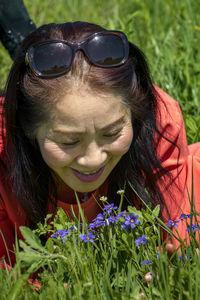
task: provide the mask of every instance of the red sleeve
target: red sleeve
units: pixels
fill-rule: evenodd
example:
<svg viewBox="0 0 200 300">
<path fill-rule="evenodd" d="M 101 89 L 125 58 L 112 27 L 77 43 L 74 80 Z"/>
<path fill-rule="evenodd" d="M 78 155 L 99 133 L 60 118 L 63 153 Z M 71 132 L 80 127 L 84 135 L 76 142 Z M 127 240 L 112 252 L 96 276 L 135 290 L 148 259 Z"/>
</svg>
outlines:
<svg viewBox="0 0 200 300">
<path fill-rule="evenodd" d="M 15 237 L 13 225 L 12 224 L 8 217 L 4 204 L 2 197 L 2 193 L 1 189 L 2 185 L 2 178 L 4 175 L 3 169 L 1 165 L 5 163 L 4 147 L 5 143 L 5 124 L 3 116 L 3 106 L 4 98 L 0 96 L 0 181 L 1 179 L 0 186 L 0 258 L 5 257 L 7 263 L 8 261 L 9 263 L 8 254 L 10 257 L 10 259 L 13 263 L 14 259 L 14 256 L 12 252 L 9 251 L 13 249 L 13 246 Z M 6 249 L 5 243 L 6 243 L 7 247 Z M 1 266 L 2 268 L 2 263 Z"/>
<path fill-rule="evenodd" d="M 20 226 L 24 226 L 26 222 L 26 216 L 23 210 L 19 204 L 17 199 L 15 195 L 12 191 L 12 186 L 8 178 L 6 165 L 0 161 L 0 258 L 4 256 L 7 263 L 13 262 L 12 263 L 13 266 L 15 262 L 15 256 L 13 251 L 15 244 L 15 237 L 21 239 L 22 237 L 19 228 Z"/>
<path fill-rule="evenodd" d="M 7 263 L 13 262 L 11 263 L 14 264 L 15 260 L 15 256 L 13 253 L 13 246 L 15 243 L 15 231 L 13 223 L 10 219 L 8 215 L 7 208 L 5 205 L 4 200 L 9 198 L 10 192 L 11 194 L 10 189 L 4 181 L 4 179 L 6 175 L 5 170 L 6 166 L 5 143 L 5 135 L 6 137 L 5 128 L 5 122 L 3 114 L 3 108 L 4 98 L 0 96 L 0 258 L 5 257 Z"/>
<path fill-rule="evenodd" d="M 2 201 L 0 197 L 0 258 L 5 257 L 5 259 L 8 264 L 12 263 L 12 266 L 15 262 L 15 256 L 13 252 L 13 247 L 15 243 L 15 231 L 12 223 L 9 219 L 6 211 L 2 206 Z"/>
<path fill-rule="evenodd" d="M 191 205 L 190 205 L 192 194 L 192 188 L 193 190 L 193 199 L 196 211 L 200 211 L 200 191 L 199 187 L 200 171 L 200 142 L 194 145 L 188 146 L 186 136 L 183 118 L 178 103 L 167 94 L 158 88 L 156 88 L 159 95 L 158 100 L 158 108 L 157 124 L 159 129 L 165 138 L 159 137 L 157 143 L 157 152 L 163 166 L 169 171 L 172 176 L 172 180 L 165 180 L 166 188 L 161 187 L 165 205 L 162 215 L 166 222 L 170 219 L 173 220 L 179 220 L 181 213 L 189 214 L 191 210 Z M 177 228 L 173 228 L 174 233 L 178 232 L 183 240 L 188 237 L 186 230 L 186 221 L 180 221 Z M 178 242 L 174 241 L 177 246 Z M 166 140 L 169 139 L 172 143 Z"/>
<path fill-rule="evenodd" d="M 7 162 L 5 152 L 5 144 L 6 134 L 5 123 L 5 119 L 3 114 L 3 110 L 4 98 L 2 97 L 0 97 L 0 160 L 1 160 L 5 163 Z"/>
<path fill-rule="evenodd" d="M 189 150 L 187 142 L 185 129 L 181 111 L 178 103 L 172 98 L 161 90 L 157 88 L 158 93 L 159 91 L 158 107 L 157 126 L 161 133 L 165 137 L 158 137 L 157 144 L 157 153 L 163 167 L 167 169 L 171 173 L 177 185 L 183 190 L 185 183 L 187 177 L 182 174 L 187 170 L 184 170 L 186 160 L 189 154 Z M 171 188 L 172 186 L 171 181 L 168 181 L 169 185 L 171 185 L 166 188 Z"/>
</svg>

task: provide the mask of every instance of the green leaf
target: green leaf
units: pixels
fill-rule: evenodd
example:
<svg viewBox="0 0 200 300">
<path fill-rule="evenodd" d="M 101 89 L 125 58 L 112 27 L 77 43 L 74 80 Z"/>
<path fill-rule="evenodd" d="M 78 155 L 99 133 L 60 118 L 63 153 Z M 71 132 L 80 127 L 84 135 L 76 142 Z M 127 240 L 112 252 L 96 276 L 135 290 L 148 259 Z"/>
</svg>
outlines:
<svg viewBox="0 0 200 300">
<path fill-rule="evenodd" d="M 52 227 L 49 223 L 51 218 L 52 218 L 52 214 L 47 214 L 47 215 L 44 220 L 44 223 L 39 222 L 37 225 L 37 229 L 33 230 L 34 233 L 38 235 L 36 236 L 44 235 L 48 232 L 51 232 L 52 231 Z"/>
<path fill-rule="evenodd" d="M 19 240 L 19 244 L 22 249 L 27 252 L 31 251 L 32 248 L 23 241 L 21 240 Z"/>
<path fill-rule="evenodd" d="M 23 226 L 21 226 L 20 229 L 21 232 L 24 238 L 24 239 L 26 242 L 28 244 L 33 248 L 44 253 L 45 252 L 46 252 L 45 248 L 43 247 L 39 238 L 40 237 L 38 237 L 32 232 L 30 228 Z"/>
<path fill-rule="evenodd" d="M 54 247 L 54 243 L 52 239 L 53 238 L 49 238 L 47 241 L 45 246 L 48 251 L 48 252 L 52 252 L 54 250 L 53 245 Z"/>
<path fill-rule="evenodd" d="M 69 218 L 65 212 L 61 207 L 58 207 L 57 209 L 57 213 L 54 219 L 54 222 L 56 222 L 64 225 L 70 221 Z"/>
<path fill-rule="evenodd" d="M 25 265 L 30 265 L 35 262 L 41 259 L 41 255 L 37 254 L 39 253 L 34 253 L 33 251 L 31 252 L 21 252 L 18 254 L 18 258 L 22 263 L 24 262 L 27 264 Z"/>
<path fill-rule="evenodd" d="M 156 218 L 159 216 L 160 210 L 160 205 L 157 205 L 154 209 L 152 213 L 153 217 Z"/>
<path fill-rule="evenodd" d="M 128 237 L 127 233 L 122 233 L 121 237 L 122 237 L 123 242 L 128 246 L 129 245 L 128 242 Z"/>
<path fill-rule="evenodd" d="M 47 256 L 42 253 L 41 255 L 41 251 L 39 252 L 28 245 L 21 240 L 19 241 L 20 247 L 25 251 L 21 251 L 17 253 L 17 261 L 21 261 L 19 262 L 24 266 L 29 266 L 33 263 L 37 261 L 37 262 L 42 260 L 43 258 L 47 258 L 45 257 Z"/>
</svg>

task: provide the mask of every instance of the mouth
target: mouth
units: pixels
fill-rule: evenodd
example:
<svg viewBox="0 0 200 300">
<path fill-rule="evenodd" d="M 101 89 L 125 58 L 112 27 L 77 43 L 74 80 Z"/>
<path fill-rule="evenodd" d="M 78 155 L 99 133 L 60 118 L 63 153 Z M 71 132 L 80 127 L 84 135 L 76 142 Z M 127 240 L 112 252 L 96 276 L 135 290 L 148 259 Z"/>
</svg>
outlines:
<svg viewBox="0 0 200 300">
<path fill-rule="evenodd" d="M 81 181 L 86 182 L 90 182 L 95 181 L 100 177 L 103 172 L 105 168 L 105 166 L 95 171 L 85 172 L 80 172 L 74 169 L 72 169 L 73 172 L 76 177 Z"/>
</svg>

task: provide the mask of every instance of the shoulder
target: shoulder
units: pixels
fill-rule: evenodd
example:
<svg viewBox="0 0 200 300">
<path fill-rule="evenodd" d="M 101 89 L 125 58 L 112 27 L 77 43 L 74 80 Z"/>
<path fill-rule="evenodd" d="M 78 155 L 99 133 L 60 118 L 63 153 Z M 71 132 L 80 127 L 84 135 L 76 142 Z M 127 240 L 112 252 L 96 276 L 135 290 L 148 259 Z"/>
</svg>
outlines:
<svg viewBox="0 0 200 300">
<path fill-rule="evenodd" d="M 162 162 L 165 162 L 163 166 L 166 168 L 171 168 L 171 165 L 178 162 L 183 165 L 185 160 L 189 153 L 185 128 L 183 119 L 181 111 L 178 102 L 176 101 L 170 96 L 159 88 L 155 87 L 157 101 L 158 105 L 157 113 L 156 117 L 157 129 L 159 130 L 159 134 L 156 135 L 156 139 L 157 153 Z"/>
<path fill-rule="evenodd" d="M 178 105 L 178 102 L 174 99 L 168 94 L 160 88 L 154 85 L 154 88 L 157 94 L 157 95 L 163 103 L 164 102 L 167 106 L 171 107 L 170 106 Z M 158 100 L 159 102 L 159 99 Z"/>
<path fill-rule="evenodd" d="M 184 123 L 181 111 L 178 102 L 165 92 L 159 88 L 155 86 L 156 95 L 157 101 L 157 113 L 156 117 L 157 121 L 157 126 L 159 130 L 165 137 L 171 139 L 169 140 L 175 141 L 176 137 L 182 132 L 185 137 L 185 132 Z"/>
<path fill-rule="evenodd" d="M 173 123 L 174 126 L 178 126 L 179 128 L 182 126 L 183 120 L 182 115 L 178 102 L 174 99 L 168 94 L 156 86 L 155 87 L 156 95 L 158 106 L 157 118 L 161 125 L 165 125 L 163 124 L 168 123 L 174 122 Z"/>
</svg>

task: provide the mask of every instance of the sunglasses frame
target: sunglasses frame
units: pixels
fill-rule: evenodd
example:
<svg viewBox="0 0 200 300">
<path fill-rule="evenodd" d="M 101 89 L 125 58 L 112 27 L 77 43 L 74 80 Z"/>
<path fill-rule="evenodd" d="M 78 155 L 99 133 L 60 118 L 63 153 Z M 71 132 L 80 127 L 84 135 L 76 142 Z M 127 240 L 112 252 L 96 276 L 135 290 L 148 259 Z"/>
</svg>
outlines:
<svg viewBox="0 0 200 300">
<path fill-rule="evenodd" d="M 61 39 L 53 40 L 48 40 L 42 41 L 35 43 L 28 48 L 26 52 L 25 58 L 25 62 L 30 68 L 35 75 L 42 78 L 53 78 L 58 77 L 66 73 L 70 69 L 72 65 L 74 60 L 75 54 L 78 50 L 82 50 L 92 64 L 103 68 L 107 68 L 116 67 L 121 65 L 125 63 L 128 58 L 129 52 L 129 44 L 128 40 L 126 36 L 123 32 L 119 31 L 102 31 L 93 34 L 89 36 L 84 40 L 80 42 L 77 43 L 65 40 L 59 40 Z M 72 56 L 70 65 L 62 72 L 54 74 L 44 74 L 39 71 L 36 66 L 34 62 L 34 55 L 36 50 L 42 45 L 52 44 L 55 43 L 62 43 L 67 45 L 71 47 L 72 51 Z M 91 40 L 95 38 L 97 36 L 101 36 L 103 35 L 114 35 L 120 37 L 124 46 L 124 57 L 121 62 L 116 64 L 110 65 L 102 65 L 97 63 L 90 59 L 90 55 L 88 53 L 85 45 Z"/>
</svg>

